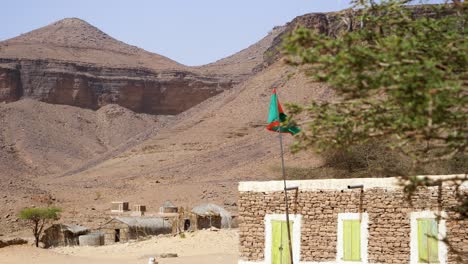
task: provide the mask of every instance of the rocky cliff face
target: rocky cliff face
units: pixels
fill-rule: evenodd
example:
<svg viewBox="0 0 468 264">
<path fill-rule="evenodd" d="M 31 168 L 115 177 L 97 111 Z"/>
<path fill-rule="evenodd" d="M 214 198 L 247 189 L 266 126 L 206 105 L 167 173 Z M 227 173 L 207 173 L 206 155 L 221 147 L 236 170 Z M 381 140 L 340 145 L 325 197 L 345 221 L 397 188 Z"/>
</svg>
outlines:
<svg viewBox="0 0 468 264">
<path fill-rule="evenodd" d="M 44 60 L 12 59 L 0 59 L 0 101 L 10 102 L 22 98 L 30 98 L 53 104 L 63 104 L 92 109 L 97 109 L 108 104 L 118 104 L 137 112 L 156 114 L 177 114 L 232 86 L 235 82 L 231 80 L 217 76 L 202 76 L 196 73 L 182 70 L 162 70 L 158 71 L 141 68 L 114 68 L 89 64 Z"/>
<path fill-rule="evenodd" d="M 30 98 L 53 104 L 63 104 L 92 109 L 97 109 L 108 104 L 118 104 L 134 111 L 153 114 L 176 114 L 186 110 L 210 97 L 230 88 L 241 79 L 240 75 L 229 76 L 225 73 L 213 73 L 187 67 L 162 56 L 145 51 L 114 39 L 98 29 L 79 19 L 72 18 L 63 20 L 6 41 L 0 42 L 0 102 L 11 102 L 23 98 Z"/>
<path fill-rule="evenodd" d="M 271 65 L 279 59 L 280 59 L 282 55 L 280 51 L 283 39 L 292 33 L 297 27 L 303 27 L 314 30 L 318 33 L 330 36 L 338 36 L 342 31 L 352 30 L 355 25 L 355 16 L 350 9 L 339 12 L 321 13 L 312 13 L 297 17 L 285 25 L 283 31 L 273 39 L 272 44 L 266 51 L 264 55 L 265 66 Z"/>
<path fill-rule="evenodd" d="M 15 67 L 11 67 L 10 65 L 0 66 L 0 102 L 10 102 L 18 100 L 22 95 L 22 90 L 20 78 L 20 74 Z"/>
</svg>

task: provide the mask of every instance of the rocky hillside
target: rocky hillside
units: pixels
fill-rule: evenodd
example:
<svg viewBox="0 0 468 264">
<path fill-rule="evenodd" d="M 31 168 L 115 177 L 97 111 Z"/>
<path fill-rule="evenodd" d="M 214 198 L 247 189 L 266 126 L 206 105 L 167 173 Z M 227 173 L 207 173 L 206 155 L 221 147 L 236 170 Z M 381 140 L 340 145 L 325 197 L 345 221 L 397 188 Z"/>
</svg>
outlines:
<svg viewBox="0 0 468 264">
<path fill-rule="evenodd" d="M 266 67 L 274 63 L 282 57 L 281 51 L 280 50 L 283 39 L 292 33 L 297 27 L 303 27 L 314 30 L 317 33 L 333 37 L 337 37 L 344 32 L 349 31 L 353 31 L 357 29 L 361 26 L 361 22 L 358 16 L 360 11 L 353 11 L 353 9 L 347 9 L 337 12 L 309 13 L 297 17 L 280 28 L 282 29 L 276 34 L 263 54 L 263 65 Z M 407 7 L 411 12 L 414 17 L 434 16 L 435 14 L 431 7 L 434 5 L 409 5 Z M 446 5 L 444 11 L 444 15 L 450 15 L 455 12 L 450 5 Z"/>
<path fill-rule="evenodd" d="M 263 68 L 264 64 L 264 53 L 274 45 L 274 41 L 279 39 L 278 36 L 284 34 L 286 27 L 282 26 L 279 26 L 274 28 L 262 39 L 250 46 L 232 55 L 214 62 L 197 68 L 205 72 L 219 74 L 226 74 L 238 76 L 243 76 L 247 77 L 257 72 Z"/>
<path fill-rule="evenodd" d="M 73 207 L 78 200 L 87 202 L 84 211 L 89 219 L 95 219 L 100 215 L 107 215 L 111 200 L 126 200 L 133 204 L 146 204 L 149 210 L 157 210 L 161 203 L 168 199 L 181 206 L 192 206 L 202 203 L 212 202 L 223 205 L 230 210 L 236 211 L 236 191 L 239 180 L 259 180 L 278 179 L 280 161 L 278 135 L 265 130 L 270 95 L 272 87 L 279 87 L 279 94 L 282 101 L 306 102 L 311 99 L 328 100 L 333 96 L 329 89 L 322 84 L 312 83 L 299 72 L 278 62 L 230 90 L 209 99 L 178 116 L 176 121 L 162 129 L 154 136 L 140 144 L 96 164 L 92 161 L 60 176 L 46 176 L 41 179 L 44 190 L 51 193 L 66 207 Z M 284 135 L 286 147 L 286 163 L 288 167 L 313 167 L 321 165 L 321 159 L 305 152 L 295 156 L 288 152 L 288 145 L 294 140 L 290 135 Z M 57 189 L 74 189 L 73 193 L 57 191 Z M 94 200 L 96 191 L 100 193 L 100 200 Z M 70 215 L 65 215 L 64 219 L 71 221 Z"/>
<path fill-rule="evenodd" d="M 62 221 L 69 223 L 85 223 L 89 226 L 97 226 L 109 216 L 110 202 L 114 200 L 129 200 L 132 204 L 141 203 L 147 205 L 148 210 L 156 210 L 164 200 L 169 199 L 180 206 L 192 206 L 200 203 L 213 202 L 220 204 L 231 210 L 236 210 L 236 189 L 238 180 L 255 180 L 276 179 L 279 175 L 279 148 L 277 135 L 265 129 L 269 99 L 272 87 L 279 87 L 279 94 L 283 103 L 290 101 L 305 102 L 312 99 L 327 100 L 333 97 L 329 89 L 322 84 L 312 83 L 298 71 L 277 62 L 244 82 L 168 120 L 158 118 L 155 123 L 143 116 L 125 112 L 124 116 L 129 115 L 137 118 L 119 118 L 119 113 L 125 109 L 114 105 L 109 110 L 107 105 L 96 112 L 69 106 L 51 105 L 29 100 L 24 100 L 3 105 L 1 111 L 6 114 L 0 122 L 9 124 L 2 130 L 4 145 L 11 150 L 0 167 L 14 170 L 23 166 L 23 172 L 18 172 L 11 185 L 6 181 L 0 181 L 8 203 L 0 211 L 0 215 L 11 215 L 8 219 L 0 219 L 0 223 L 9 222 L 3 229 L 9 232 L 21 229 L 11 216 L 22 206 L 51 202 L 65 209 Z M 286 165 L 291 166 L 319 166 L 321 161 L 317 157 L 304 153 L 294 156 L 286 152 Z M 155 124 L 156 128 L 148 127 L 152 132 L 141 136 L 134 131 L 146 131 L 145 122 L 136 122 L 140 119 Z M 288 146 L 294 140 L 290 135 L 285 135 L 285 142 Z M 16 193 L 22 193 L 21 199 L 10 201 Z M 116 146 L 126 138 L 131 142 Z M 28 176 L 31 171 L 45 172 Z M 3 175 L 10 179 L 11 175 Z"/>
<path fill-rule="evenodd" d="M 20 223 L 17 219 L 16 214 L 21 207 L 34 205 L 42 206 L 51 202 L 60 202 L 53 197 L 58 193 L 68 194 L 74 190 L 67 187 L 63 189 L 52 183 L 46 183 L 44 178 L 48 175 L 59 175 L 65 171 L 80 167 L 89 161 L 119 150 L 138 144 L 155 135 L 162 128 L 172 121 L 173 117 L 144 114 L 138 114 L 118 105 L 110 104 L 103 107 L 96 111 L 64 105 L 53 105 L 29 99 L 24 99 L 7 104 L 0 102 L 0 204 L 0 234 L 18 229 Z M 50 191 L 45 187 L 51 187 Z M 105 178 L 105 174 L 100 175 Z"/>
</svg>

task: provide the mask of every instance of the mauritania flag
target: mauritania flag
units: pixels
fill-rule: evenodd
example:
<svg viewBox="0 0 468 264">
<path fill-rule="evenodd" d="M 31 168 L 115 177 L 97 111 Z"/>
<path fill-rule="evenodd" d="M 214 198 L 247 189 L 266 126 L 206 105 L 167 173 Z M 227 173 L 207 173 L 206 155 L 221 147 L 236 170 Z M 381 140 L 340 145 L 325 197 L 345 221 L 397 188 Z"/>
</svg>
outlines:
<svg viewBox="0 0 468 264">
<path fill-rule="evenodd" d="M 287 116 L 284 112 L 280 103 L 277 96 L 276 89 L 273 89 L 273 92 L 270 101 L 270 103 L 268 121 L 267 129 L 271 131 L 285 133 L 290 133 L 294 135 L 300 132 L 300 128 L 295 126 L 285 125 L 287 126 L 281 126 L 281 123 L 286 121 L 287 117 Z"/>
</svg>

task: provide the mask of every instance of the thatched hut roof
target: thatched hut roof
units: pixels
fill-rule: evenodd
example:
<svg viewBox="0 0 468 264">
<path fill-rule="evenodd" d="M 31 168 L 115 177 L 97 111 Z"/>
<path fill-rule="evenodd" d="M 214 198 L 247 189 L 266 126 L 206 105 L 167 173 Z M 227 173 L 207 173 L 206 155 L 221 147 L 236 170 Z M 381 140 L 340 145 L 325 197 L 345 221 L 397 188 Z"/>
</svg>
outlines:
<svg viewBox="0 0 468 264">
<path fill-rule="evenodd" d="M 86 227 L 74 224 L 70 224 L 72 225 L 65 225 L 65 229 L 75 234 L 82 233 L 90 231 L 90 229 Z M 64 228 L 63 226 L 62 228 Z"/>
<path fill-rule="evenodd" d="M 222 227 L 226 228 L 230 228 L 231 224 L 232 217 L 230 212 L 229 212 L 222 207 L 218 205 L 209 203 L 205 204 L 202 204 L 197 206 L 193 208 L 191 212 L 197 215 L 204 216 L 221 216 L 222 220 Z"/>
<path fill-rule="evenodd" d="M 81 234 L 89 232 L 90 230 L 89 228 L 74 224 L 55 224 L 50 227 L 47 229 L 54 228 L 63 231 L 61 232 L 66 231 L 70 232 L 74 234 Z"/>
</svg>

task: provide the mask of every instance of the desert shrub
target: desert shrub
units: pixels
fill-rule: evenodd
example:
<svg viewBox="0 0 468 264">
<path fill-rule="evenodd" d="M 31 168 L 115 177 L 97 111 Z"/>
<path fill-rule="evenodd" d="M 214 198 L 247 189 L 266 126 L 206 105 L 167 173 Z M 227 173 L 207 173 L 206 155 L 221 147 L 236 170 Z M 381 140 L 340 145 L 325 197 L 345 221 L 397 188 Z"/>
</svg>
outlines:
<svg viewBox="0 0 468 264">
<path fill-rule="evenodd" d="M 360 145 L 356 145 L 346 149 L 331 150 L 324 153 L 323 154 L 325 166 L 344 171 L 352 175 L 355 174 L 362 174 L 368 177 L 385 177 L 406 175 L 410 171 L 412 164 L 411 160 L 400 154 L 387 148 L 383 145 L 377 142 L 373 142 Z"/>
</svg>

